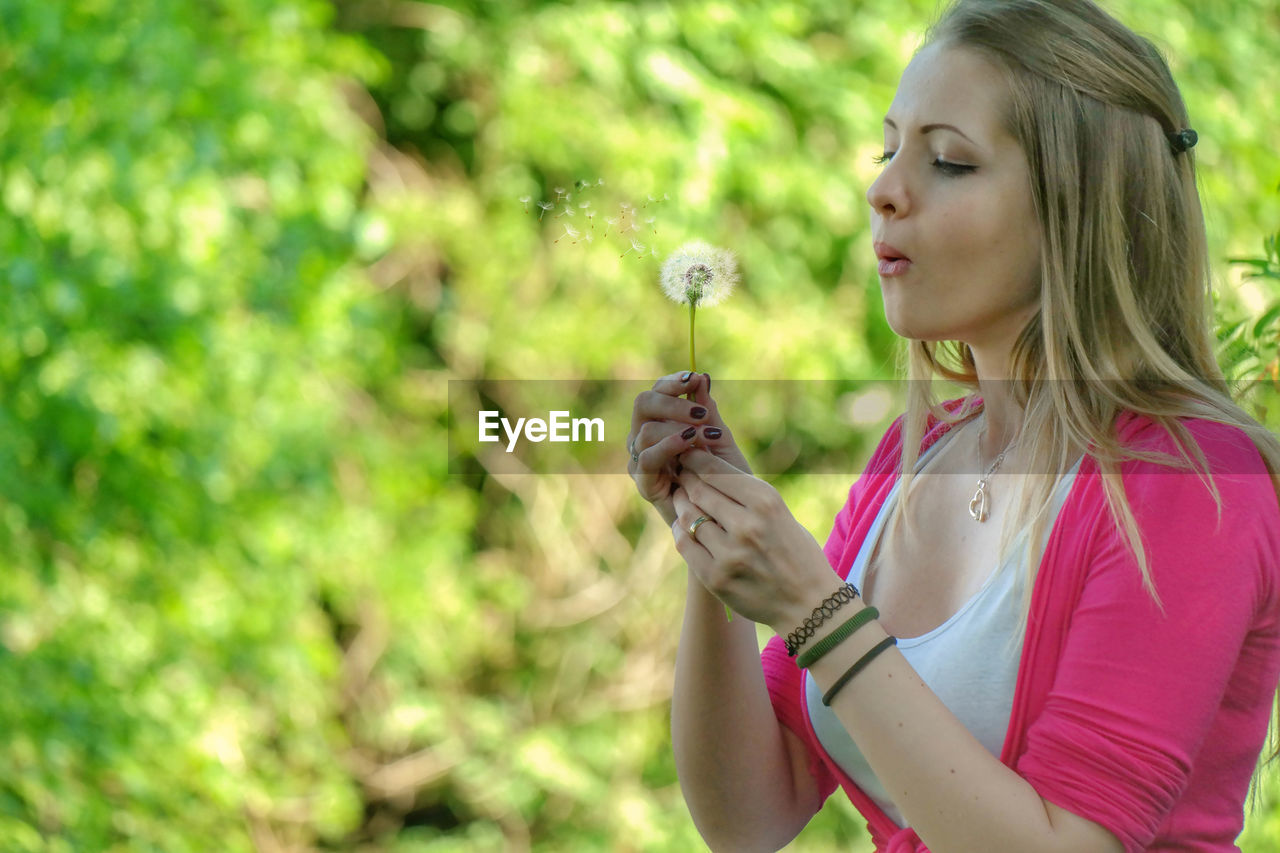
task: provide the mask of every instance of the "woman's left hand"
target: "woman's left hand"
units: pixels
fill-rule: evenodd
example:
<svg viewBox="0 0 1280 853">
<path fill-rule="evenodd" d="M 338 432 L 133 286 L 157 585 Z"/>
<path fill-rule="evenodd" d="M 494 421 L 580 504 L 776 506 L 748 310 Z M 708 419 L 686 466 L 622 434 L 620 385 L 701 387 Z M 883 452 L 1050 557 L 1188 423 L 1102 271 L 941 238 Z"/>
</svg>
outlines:
<svg viewBox="0 0 1280 853">
<path fill-rule="evenodd" d="M 751 620 L 769 625 L 781 634 L 792 629 L 812 613 L 812 609 L 841 584 L 814 537 L 794 518 L 774 487 L 706 451 L 694 449 L 680 455 L 683 470 L 677 479 L 680 488 L 672 495 L 678 518 L 672 526 L 677 549 L 702 584 L 720 600 Z M 708 517 L 691 536 L 689 527 L 703 516 Z"/>
</svg>

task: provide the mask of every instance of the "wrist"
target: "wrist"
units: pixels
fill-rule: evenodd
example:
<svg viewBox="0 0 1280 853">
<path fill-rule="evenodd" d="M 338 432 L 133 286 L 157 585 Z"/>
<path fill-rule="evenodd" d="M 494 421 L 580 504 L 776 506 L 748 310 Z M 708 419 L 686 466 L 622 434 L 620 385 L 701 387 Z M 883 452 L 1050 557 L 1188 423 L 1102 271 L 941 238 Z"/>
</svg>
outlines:
<svg viewBox="0 0 1280 853">
<path fill-rule="evenodd" d="M 815 593 L 809 601 L 800 603 L 787 609 L 772 628 L 786 642 L 788 653 L 793 657 L 835 629 L 843 622 L 865 607 L 858 590 L 852 583 L 832 577 L 833 583 L 815 588 Z"/>
</svg>

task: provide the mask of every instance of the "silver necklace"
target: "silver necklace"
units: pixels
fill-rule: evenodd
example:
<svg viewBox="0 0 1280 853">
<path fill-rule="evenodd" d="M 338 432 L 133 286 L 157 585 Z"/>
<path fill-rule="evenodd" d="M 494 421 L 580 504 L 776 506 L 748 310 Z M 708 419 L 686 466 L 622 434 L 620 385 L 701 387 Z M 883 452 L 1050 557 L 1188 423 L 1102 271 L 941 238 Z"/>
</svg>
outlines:
<svg viewBox="0 0 1280 853">
<path fill-rule="evenodd" d="M 1017 441 L 1016 436 L 998 455 L 986 472 L 979 480 L 973 497 L 969 503 L 969 514 L 974 521 L 982 523 L 989 517 L 989 499 L 986 489 L 988 480 L 999 468 L 1008 452 L 1013 448 Z M 979 437 L 979 447 L 981 447 L 981 439 L 985 432 L 985 424 L 983 430 Z"/>
</svg>

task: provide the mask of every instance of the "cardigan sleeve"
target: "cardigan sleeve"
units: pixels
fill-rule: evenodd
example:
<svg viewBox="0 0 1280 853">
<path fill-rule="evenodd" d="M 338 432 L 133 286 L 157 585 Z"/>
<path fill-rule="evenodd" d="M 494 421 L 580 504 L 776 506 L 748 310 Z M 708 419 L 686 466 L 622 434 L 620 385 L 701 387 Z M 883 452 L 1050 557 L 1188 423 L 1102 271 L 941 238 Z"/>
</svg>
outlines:
<svg viewBox="0 0 1280 853">
<path fill-rule="evenodd" d="M 1252 674 L 1237 669 L 1252 666 L 1244 649 L 1250 631 L 1265 623 L 1274 629 L 1276 601 L 1277 529 L 1280 524 L 1274 488 L 1253 445 L 1241 446 L 1242 433 L 1215 426 L 1196 430 L 1221 496 L 1221 515 L 1204 480 L 1197 474 L 1144 462 L 1123 465 L 1123 484 L 1141 534 L 1159 605 L 1144 586 L 1135 557 L 1110 515 L 1096 528 L 1080 600 L 1073 612 L 1058 669 L 1041 715 L 1031 723 L 1017 769 L 1044 798 L 1111 831 L 1129 852 L 1147 849 L 1187 785 L 1197 756 L 1222 707 L 1233 677 L 1253 678 L 1264 717 L 1276 682 L 1274 654 Z M 1096 499 L 1103 487 L 1099 479 L 1090 484 Z"/>
</svg>

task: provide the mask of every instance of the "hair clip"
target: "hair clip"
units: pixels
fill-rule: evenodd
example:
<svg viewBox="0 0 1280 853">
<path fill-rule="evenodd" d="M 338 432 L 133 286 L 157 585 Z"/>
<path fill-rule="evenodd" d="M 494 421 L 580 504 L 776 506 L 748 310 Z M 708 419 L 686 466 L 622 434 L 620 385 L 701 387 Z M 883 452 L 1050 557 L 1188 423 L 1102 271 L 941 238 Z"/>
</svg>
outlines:
<svg viewBox="0 0 1280 853">
<path fill-rule="evenodd" d="M 1177 132 L 1167 134 L 1172 150 L 1175 155 L 1186 151 L 1195 146 L 1198 140 L 1198 133 L 1193 129 L 1188 128 Z"/>
</svg>

